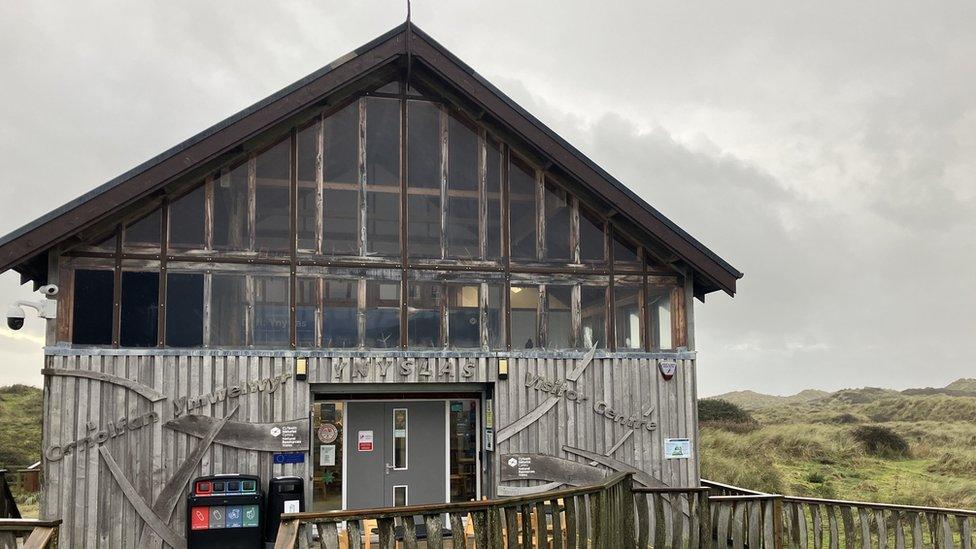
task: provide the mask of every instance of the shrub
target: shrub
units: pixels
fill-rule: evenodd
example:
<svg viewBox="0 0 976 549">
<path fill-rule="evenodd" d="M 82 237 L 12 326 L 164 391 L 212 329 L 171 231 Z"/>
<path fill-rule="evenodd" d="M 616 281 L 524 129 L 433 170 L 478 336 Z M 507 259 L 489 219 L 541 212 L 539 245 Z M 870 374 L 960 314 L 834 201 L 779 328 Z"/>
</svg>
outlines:
<svg viewBox="0 0 976 549">
<path fill-rule="evenodd" d="M 822 484 L 826 481 L 825 477 L 821 472 L 815 471 L 810 471 L 806 476 L 806 481 L 813 484 Z"/>
<path fill-rule="evenodd" d="M 732 402 L 720 399 L 705 399 L 698 402 L 699 422 L 718 422 L 741 423 L 750 423 L 754 422 L 752 416 L 746 411 Z"/>
<path fill-rule="evenodd" d="M 867 454 L 885 458 L 903 458 L 909 456 L 909 446 L 907 441 L 901 436 L 888 427 L 876 425 L 864 425 L 856 428 L 851 432 L 856 441 L 861 444 Z"/>
<path fill-rule="evenodd" d="M 836 424 L 853 424 L 860 423 L 860 419 L 856 416 L 850 413 L 843 413 L 838 415 L 831 418 L 829 422 Z"/>
</svg>

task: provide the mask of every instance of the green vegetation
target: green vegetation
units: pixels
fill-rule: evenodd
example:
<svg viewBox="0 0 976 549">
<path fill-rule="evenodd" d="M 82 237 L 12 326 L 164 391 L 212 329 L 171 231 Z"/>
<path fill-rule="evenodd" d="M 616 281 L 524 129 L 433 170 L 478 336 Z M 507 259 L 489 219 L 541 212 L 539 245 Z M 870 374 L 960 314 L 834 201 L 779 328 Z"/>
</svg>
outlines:
<svg viewBox="0 0 976 549">
<path fill-rule="evenodd" d="M 844 390 L 803 401 L 788 396 L 739 402 L 756 421 L 749 431 L 729 429 L 727 422 L 701 422 L 702 477 L 761 491 L 831 498 L 976 509 L 976 394 L 962 396 L 973 389 L 960 380 L 943 389 L 918 389 L 901 392 L 873 388 Z"/>
<path fill-rule="evenodd" d="M 21 467 L 30 465 L 40 460 L 41 441 L 42 391 L 37 388 L 23 385 L 0 387 L 0 467 Z"/>
</svg>

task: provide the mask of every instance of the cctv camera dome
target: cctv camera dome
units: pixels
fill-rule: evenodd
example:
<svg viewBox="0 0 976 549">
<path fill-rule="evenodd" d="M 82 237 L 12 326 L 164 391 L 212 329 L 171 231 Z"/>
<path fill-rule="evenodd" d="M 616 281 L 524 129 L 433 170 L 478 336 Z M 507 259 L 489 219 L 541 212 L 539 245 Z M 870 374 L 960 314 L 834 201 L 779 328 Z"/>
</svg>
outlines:
<svg viewBox="0 0 976 549">
<path fill-rule="evenodd" d="M 15 305 L 8 308 L 7 315 L 7 324 L 10 329 L 14 330 L 18 330 L 23 327 L 25 319 L 25 311 L 20 307 Z"/>
</svg>

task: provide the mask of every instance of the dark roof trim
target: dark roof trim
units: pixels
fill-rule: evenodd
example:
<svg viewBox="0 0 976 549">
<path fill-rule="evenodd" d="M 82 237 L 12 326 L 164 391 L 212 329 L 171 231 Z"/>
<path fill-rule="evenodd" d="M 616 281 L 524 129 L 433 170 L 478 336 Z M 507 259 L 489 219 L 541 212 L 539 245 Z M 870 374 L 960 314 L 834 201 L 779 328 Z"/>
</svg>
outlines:
<svg viewBox="0 0 976 549">
<path fill-rule="evenodd" d="M 404 53 L 408 37 L 412 55 L 464 92 L 518 135 L 550 156 L 556 164 L 579 179 L 688 263 L 706 284 L 703 293 L 720 289 L 734 296 L 736 281 L 742 274 L 676 225 L 495 87 L 416 26 L 403 24 L 319 70 L 127 172 L 5 236 L 0 239 L 0 272 L 7 270 L 83 229 L 89 224 L 174 180 L 195 166 L 214 159 L 323 98 L 331 92 L 371 71 L 387 65 Z"/>
</svg>

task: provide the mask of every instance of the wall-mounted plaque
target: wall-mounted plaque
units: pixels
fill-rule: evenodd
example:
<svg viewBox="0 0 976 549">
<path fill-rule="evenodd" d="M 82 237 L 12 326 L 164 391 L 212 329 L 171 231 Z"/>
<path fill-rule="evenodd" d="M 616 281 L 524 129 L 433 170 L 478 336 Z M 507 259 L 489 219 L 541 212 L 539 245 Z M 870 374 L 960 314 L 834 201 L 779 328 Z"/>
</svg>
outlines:
<svg viewBox="0 0 976 549">
<path fill-rule="evenodd" d="M 338 428 L 332 423 L 323 423 L 318 427 L 317 434 L 319 441 L 323 444 L 330 444 L 334 442 L 338 435 Z"/>
<path fill-rule="evenodd" d="M 665 448 L 664 453 L 666 459 L 689 459 L 691 456 L 691 444 L 690 439 L 684 438 L 678 438 L 670 439 L 665 439 Z"/>
</svg>

